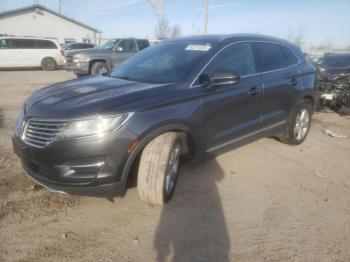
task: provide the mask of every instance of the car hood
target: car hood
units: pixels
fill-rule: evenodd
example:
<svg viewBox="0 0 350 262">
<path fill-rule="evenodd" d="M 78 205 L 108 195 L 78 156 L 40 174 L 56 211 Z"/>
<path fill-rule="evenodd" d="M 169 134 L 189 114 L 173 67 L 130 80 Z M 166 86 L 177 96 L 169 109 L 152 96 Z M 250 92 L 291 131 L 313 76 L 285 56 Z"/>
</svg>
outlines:
<svg viewBox="0 0 350 262">
<path fill-rule="evenodd" d="M 27 102 L 26 107 L 26 115 L 29 117 L 45 117 L 70 118 L 96 115 L 102 113 L 107 110 L 122 105 L 139 100 L 175 91 L 178 87 L 174 84 L 163 84 L 143 83 L 101 76 L 90 76 L 64 82 L 50 86 L 34 92 Z"/>
</svg>

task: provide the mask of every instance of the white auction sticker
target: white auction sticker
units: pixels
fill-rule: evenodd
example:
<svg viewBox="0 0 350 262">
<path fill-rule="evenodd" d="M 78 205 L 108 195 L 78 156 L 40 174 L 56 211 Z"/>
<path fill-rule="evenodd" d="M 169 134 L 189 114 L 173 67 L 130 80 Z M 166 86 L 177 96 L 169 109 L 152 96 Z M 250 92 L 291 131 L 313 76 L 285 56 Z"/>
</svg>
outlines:
<svg viewBox="0 0 350 262">
<path fill-rule="evenodd" d="M 193 45 L 189 45 L 184 49 L 187 50 L 196 51 L 200 51 L 204 52 L 208 51 L 211 47 L 210 45 L 201 45 L 191 44 Z"/>
</svg>

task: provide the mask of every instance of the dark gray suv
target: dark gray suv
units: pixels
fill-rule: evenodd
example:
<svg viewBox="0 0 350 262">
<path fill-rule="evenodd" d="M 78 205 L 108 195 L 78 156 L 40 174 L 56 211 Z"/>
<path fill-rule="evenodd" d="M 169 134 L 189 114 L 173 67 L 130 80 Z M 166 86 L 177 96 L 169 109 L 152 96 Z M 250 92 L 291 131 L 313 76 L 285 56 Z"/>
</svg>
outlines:
<svg viewBox="0 0 350 262">
<path fill-rule="evenodd" d="M 124 193 L 131 168 L 138 170 L 138 189 L 140 197 L 147 202 L 163 204 L 170 199 L 175 187 L 181 156 L 199 160 L 206 152 L 213 152 L 223 148 L 232 148 L 263 137 L 276 136 L 283 142 L 294 145 L 300 144 L 307 136 L 315 102 L 315 69 L 306 61 L 298 47 L 283 40 L 270 37 L 251 35 L 216 35 L 189 37 L 170 40 L 146 49 L 123 63 L 112 72 L 110 77 L 101 76 L 87 77 L 56 84 L 39 90 L 32 94 L 23 106 L 18 117 L 13 142 L 14 150 L 19 156 L 28 175 L 36 182 L 53 191 L 94 195 L 101 192 Z"/>
</svg>

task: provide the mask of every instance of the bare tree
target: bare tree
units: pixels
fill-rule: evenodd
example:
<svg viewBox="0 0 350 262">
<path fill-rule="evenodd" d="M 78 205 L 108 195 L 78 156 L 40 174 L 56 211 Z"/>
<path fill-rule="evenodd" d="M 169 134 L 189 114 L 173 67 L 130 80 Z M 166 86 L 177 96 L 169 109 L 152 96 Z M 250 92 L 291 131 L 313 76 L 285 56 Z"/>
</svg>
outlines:
<svg viewBox="0 0 350 262">
<path fill-rule="evenodd" d="M 302 27 L 298 27 L 297 31 L 296 32 L 292 29 L 290 28 L 288 31 L 288 41 L 289 41 L 299 46 L 300 47 L 304 44 L 305 32 L 305 31 Z"/>
<path fill-rule="evenodd" d="M 171 35 L 169 36 L 174 37 L 180 37 L 182 34 L 180 25 L 175 25 L 173 27 L 172 25 L 171 31 Z"/>
<path fill-rule="evenodd" d="M 154 28 L 154 34 L 157 39 L 163 40 L 169 37 L 170 33 L 171 33 L 171 29 L 169 25 L 169 21 L 165 18 L 160 18 L 162 19 L 159 19 L 157 24 Z"/>
</svg>

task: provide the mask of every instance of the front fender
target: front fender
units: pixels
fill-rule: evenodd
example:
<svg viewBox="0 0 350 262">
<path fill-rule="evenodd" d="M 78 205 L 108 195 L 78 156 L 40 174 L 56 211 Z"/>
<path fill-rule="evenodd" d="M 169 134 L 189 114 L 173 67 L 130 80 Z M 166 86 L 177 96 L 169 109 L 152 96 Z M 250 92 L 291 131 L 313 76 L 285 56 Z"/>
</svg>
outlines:
<svg viewBox="0 0 350 262">
<path fill-rule="evenodd" d="M 145 132 L 141 137 L 139 137 L 140 140 L 135 148 L 127 160 L 122 173 L 121 181 L 126 182 L 131 168 L 134 162 L 137 157 L 141 152 L 146 145 L 155 138 L 163 133 L 168 132 L 182 132 L 190 135 L 193 141 L 195 149 L 195 158 L 201 155 L 201 153 L 203 150 L 200 145 L 199 137 L 193 129 L 186 125 L 182 124 L 166 124 Z"/>
</svg>

